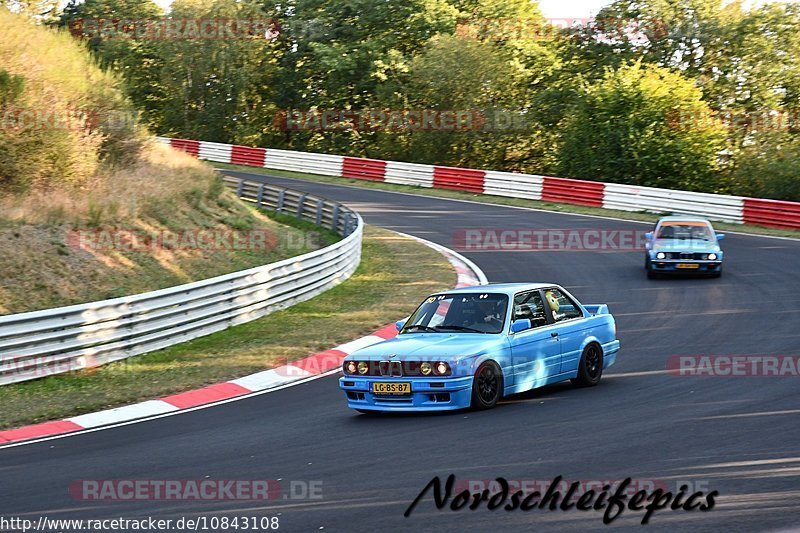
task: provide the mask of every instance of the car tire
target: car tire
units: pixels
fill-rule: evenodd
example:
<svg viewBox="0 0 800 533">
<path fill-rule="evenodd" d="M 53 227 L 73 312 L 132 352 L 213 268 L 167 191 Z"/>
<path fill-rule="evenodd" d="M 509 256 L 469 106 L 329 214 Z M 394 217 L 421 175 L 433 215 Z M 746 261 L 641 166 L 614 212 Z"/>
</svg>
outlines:
<svg viewBox="0 0 800 533">
<path fill-rule="evenodd" d="M 358 412 L 365 415 L 372 416 L 376 416 L 380 414 L 382 412 L 373 410 L 365 409 L 354 409 Z"/>
<path fill-rule="evenodd" d="M 479 410 L 491 409 L 496 405 L 502 394 L 503 382 L 502 372 L 497 364 L 492 361 L 486 361 L 480 365 L 474 376 L 472 391 L 471 408 Z"/>
<path fill-rule="evenodd" d="M 577 377 L 571 380 L 572 383 L 580 387 L 588 387 L 597 385 L 600 381 L 602 377 L 603 365 L 603 355 L 602 348 L 597 344 L 593 343 L 586 346 L 579 361 Z"/>
<path fill-rule="evenodd" d="M 652 269 L 652 267 L 648 267 L 647 272 L 647 278 L 650 279 L 655 279 L 660 275 Z"/>
<path fill-rule="evenodd" d="M 721 266 L 719 270 L 712 273 L 711 276 L 713 278 L 720 278 L 722 273 L 722 269 Z"/>
<path fill-rule="evenodd" d="M 645 254 L 645 259 L 644 268 L 649 271 L 650 269 L 650 265 L 651 261 L 648 253 Z"/>
</svg>

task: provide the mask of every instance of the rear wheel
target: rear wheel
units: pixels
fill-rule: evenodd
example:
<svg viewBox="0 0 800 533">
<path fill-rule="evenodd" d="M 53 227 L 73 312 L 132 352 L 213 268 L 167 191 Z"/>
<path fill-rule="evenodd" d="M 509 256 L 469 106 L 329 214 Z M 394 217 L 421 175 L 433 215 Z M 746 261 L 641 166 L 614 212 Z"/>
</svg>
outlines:
<svg viewBox="0 0 800 533">
<path fill-rule="evenodd" d="M 596 344 L 589 344 L 584 350 L 579 363 L 577 377 L 571 380 L 573 384 L 582 387 L 587 387 L 597 385 L 601 380 L 603 368 L 603 355 L 601 347 Z"/>
<path fill-rule="evenodd" d="M 498 365 L 492 361 L 487 361 L 482 363 L 476 372 L 473 382 L 471 406 L 475 409 L 481 410 L 493 408 L 500 398 L 502 391 L 502 373 Z"/>
</svg>

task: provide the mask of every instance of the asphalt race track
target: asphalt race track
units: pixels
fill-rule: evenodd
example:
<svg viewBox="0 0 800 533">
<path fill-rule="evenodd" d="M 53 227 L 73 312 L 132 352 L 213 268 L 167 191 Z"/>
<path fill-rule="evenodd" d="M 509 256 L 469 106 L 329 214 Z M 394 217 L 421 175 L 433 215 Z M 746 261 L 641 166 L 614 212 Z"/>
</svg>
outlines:
<svg viewBox="0 0 800 533">
<path fill-rule="evenodd" d="M 615 317 L 622 346 L 617 365 L 609 370 L 598 387 L 580 390 L 564 383 L 506 399 L 493 411 L 419 416 L 366 417 L 349 411 L 333 377 L 207 409 L 98 432 L 0 450 L 3 515 L 58 518 L 82 518 L 280 515 L 280 531 L 395 531 L 582 530 L 638 527 L 644 512 L 625 511 L 611 526 L 603 526 L 602 512 L 560 511 L 436 510 L 430 493 L 406 519 L 403 511 L 434 476 L 456 475 L 459 480 L 485 480 L 503 476 L 510 480 L 619 480 L 628 477 L 673 489 L 681 479 L 704 491 L 718 490 L 717 506 L 711 512 L 657 511 L 648 529 L 671 531 L 784 531 L 800 528 L 800 377 L 680 377 L 666 373 L 667 358 L 678 355 L 800 355 L 800 274 L 800 241 L 729 234 L 723 245 L 727 256 L 721 279 L 646 279 L 642 252 L 488 252 L 465 254 L 483 269 L 491 281 L 551 281 L 564 285 L 584 303 L 608 303 Z M 648 226 L 631 222 L 518 209 L 275 178 L 264 179 L 348 203 L 370 223 L 452 246 L 453 233 L 466 228 L 643 230 Z M 89 502 L 72 499 L 66 488 L 78 479 L 206 479 L 272 479 L 322 482 L 322 498 L 274 502 Z M 262 175 L 227 172 L 262 180 Z"/>
</svg>

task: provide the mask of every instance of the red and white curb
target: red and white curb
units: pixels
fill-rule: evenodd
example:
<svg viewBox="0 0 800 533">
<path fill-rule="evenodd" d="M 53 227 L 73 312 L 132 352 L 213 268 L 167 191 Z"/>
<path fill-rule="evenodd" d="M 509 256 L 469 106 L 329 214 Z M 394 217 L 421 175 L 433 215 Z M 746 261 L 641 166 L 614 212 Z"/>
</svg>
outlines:
<svg viewBox="0 0 800 533">
<path fill-rule="evenodd" d="M 49 422 L 0 431 L 0 446 L 27 444 L 78 432 L 92 431 L 161 417 L 218 403 L 240 399 L 259 393 L 268 392 L 337 372 L 345 356 L 359 349 L 393 337 L 397 334 L 394 323 L 379 329 L 371 334 L 285 365 L 226 382 L 153 400 Z M 457 273 L 458 278 L 456 287 L 482 285 L 487 283 L 486 276 L 472 261 L 445 247 L 411 235 L 400 234 L 416 240 L 438 251 L 446 257 Z"/>
</svg>

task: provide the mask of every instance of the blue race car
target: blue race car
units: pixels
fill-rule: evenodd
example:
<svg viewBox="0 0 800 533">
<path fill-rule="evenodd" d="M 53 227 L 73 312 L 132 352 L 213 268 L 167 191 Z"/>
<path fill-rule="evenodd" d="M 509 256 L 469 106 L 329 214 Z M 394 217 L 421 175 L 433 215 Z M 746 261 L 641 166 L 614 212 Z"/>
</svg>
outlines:
<svg viewBox="0 0 800 533">
<path fill-rule="evenodd" d="M 345 358 L 339 383 L 347 398 L 348 406 L 361 412 L 453 410 L 467 408 L 485 409 L 493 407 L 501 397 L 569 379 L 579 386 L 594 386 L 600 381 L 603 370 L 614 364 L 620 344 L 616 337 L 615 322 L 606 305 L 582 305 L 562 287 L 552 284 L 514 283 L 467 287 L 431 295 L 405 320 L 396 322 L 399 334 L 394 338 L 358 350 Z"/>
<path fill-rule="evenodd" d="M 716 234 L 709 221 L 701 217 L 681 216 L 670 216 L 659 219 L 653 231 L 646 234 L 645 267 L 649 278 L 656 278 L 659 274 L 674 273 L 700 273 L 719 278 L 722 272 L 723 252 L 718 243 L 726 235 Z"/>
</svg>

